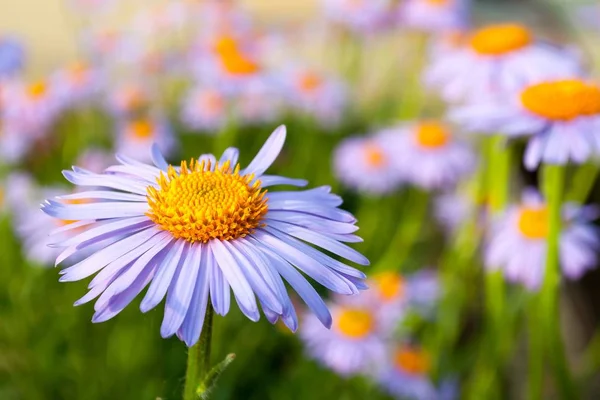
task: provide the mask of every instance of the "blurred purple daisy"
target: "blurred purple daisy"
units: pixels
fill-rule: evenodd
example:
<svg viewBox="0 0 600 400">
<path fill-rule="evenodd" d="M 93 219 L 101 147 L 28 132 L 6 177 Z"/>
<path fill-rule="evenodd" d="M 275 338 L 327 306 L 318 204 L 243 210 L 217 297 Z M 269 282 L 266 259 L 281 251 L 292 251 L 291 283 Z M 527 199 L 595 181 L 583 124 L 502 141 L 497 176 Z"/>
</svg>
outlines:
<svg viewBox="0 0 600 400">
<path fill-rule="evenodd" d="M 373 374 L 384 361 L 386 356 L 386 340 L 390 335 L 391 331 L 382 331 L 377 314 L 363 295 L 347 296 L 352 299 L 349 304 L 330 304 L 329 306 L 332 312 L 333 324 L 330 329 L 326 329 L 314 315 L 307 315 L 304 319 L 300 334 L 307 347 L 307 351 L 313 358 L 342 376 L 350 376 L 360 374 Z"/>
<path fill-rule="evenodd" d="M 181 110 L 181 119 L 187 127 L 192 129 L 215 134 L 222 130 L 226 126 L 228 119 L 228 102 L 227 95 L 217 88 L 212 88 L 201 85 L 192 89 L 190 93 L 185 97 Z"/>
<path fill-rule="evenodd" d="M 217 314 L 226 315 L 230 309 L 230 288 L 242 312 L 253 321 L 259 320 L 259 303 L 269 322 L 274 323 L 280 318 L 294 332 L 297 328 L 297 316 L 285 288 L 284 279 L 299 294 L 323 325 L 329 327 L 332 322 L 327 306 L 299 270 L 334 292 L 353 295 L 366 288 L 362 272 L 335 259 L 315 248 L 311 244 L 358 264 L 369 265 L 369 260 L 343 243 L 361 241 L 353 233 L 358 229 L 351 214 L 338 208 L 343 201 L 325 186 L 303 191 L 267 192 L 266 188 L 276 185 L 305 186 L 306 181 L 264 174 L 282 149 L 287 131 L 282 125 L 272 134 L 250 164 L 242 170 L 238 164 L 238 149 L 228 148 L 218 160 L 210 153 L 175 167 L 168 164 L 155 146 L 152 153 L 154 166 L 144 164 L 124 156 L 117 157 L 122 164 L 110 167 L 100 175 L 75 167 L 63 175 L 75 185 L 102 188 L 63 197 L 63 200 L 86 200 L 89 204 L 66 204 L 48 199 L 42 206 L 43 211 L 56 218 L 90 223 L 84 232 L 58 244 L 64 249 L 57 259 L 57 264 L 77 255 L 93 244 L 103 244 L 102 248 L 83 260 L 61 271 L 61 281 L 77 281 L 98 273 L 89 285 L 90 291 L 75 304 L 82 304 L 98 297 L 92 322 L 106 321 L 121 312 L 145 287 L 150 285 L 139 307 L 145 312 L 155 307 L 166 297 L 164 318 L 160 331 L 165 338 L 175 334 L 190 347 L 199 339 L 209 299 Z"/>
<path fill-rule="evenodd" d="M 352 30 L 362 33 L 370 33 L 375 32 L 393 25 L 393 12 L 394 0 L 323 0 L 324 11 L 327 18 L 331 21 L 347 27 Z"/>
<path fill-rule="evenodd" d="M 483 103 L 465 106 L 457 109 L 451 114 L 452 118 L 469 130 L 476 132 L 498 132 L 508 136 L 531 135 L 524 157 L 524 164 L 530 170 L 535 169 L 542 162 L 550 164 L 566 164 L 570 161 L 580 164 L 586 162 L 595 154 L 600 154 L 600 85 L 579 79 L 570 79 L 566 80 L 547 81 L 527 86 L 508 101 Z"/>
<path fill-rule="evenodd" d="M 4 36 L 0 38 L 0 79 L 8 78 L 22 71 L 24 65 L 25 53 L 23 47 L 19 41 L 10 37 Z"/>
<path fill-rule="evenodd" d="M 381 386 L 390 394 L 395 398 L 402 399 L 427 400 L 447 400 L 457 398 L 457 391 L 455 385 L 444 382 L 438 389 L 434 384 L 429 375 L 431 365 L 429 353 L 417 345 L 411 344 L 400 344 L 388 355 L 387 365 L 379 374 L 378 380 Z"/>
<path fill-rule="evenodd" d="M 357 136 L 348 138 L 342 141 L 334 151 L 333 167 L 337 178 L 345 185 L 356 190 L 372 194 L 381 194 L 393 192 L 401 186 L 404 181 L 397 164 L 398 159 L 391 148 L 389 137 L 384 134 L 378 134 L 368 137 L 361 137 Z"/>
<path fill-rule="evenodd" d="M 158 117 L 148 116 L 146 117 L 140 117 L 120 122 L 117 134 L 117 152 L 128 157 L 132 157 L 145 162 L 151 161 L 151 149 L 154 144 L 164 153 L 169 156 L 176 146 L 176 140 L 166 120 Z"/>
<path fill-rule="evenodd" d="M 485 252 L 485 265 L 490 270 L 500 268 L 508 280 L 521 283 L 531 290 L 538 290 L 544 278 L 548 231 L 549 227 L 547 206 L 541 196 L 535 190 L 529 190 L 524 193 L 521 204 L 510 207 L 494 224 Z M 562 209 L 563 228 L 560 234 L 559 245 L 559 257 L 563 274 L 570 279 L 579 279 L 586 271 L 595 267 L 597 260 L 596 250 L 600 244 L 597 228 L 590 222 L 598 217 L 598 209 L 594 207 L 580 207 L 568 202 Z"/>
<path fill-rule="evenodd" d="M 408 0 L 400 4 L 400 20 L 402 25 L 428 32 L 443 32 L 456 29 L 463 29 L 469 26 L 469 16 L 470 0 Z"/>
<path fill-rule="evenodd" d="M 433 121 L 428 121 L 409 126 L 386 130 L 390 142 L 394 143 L 393 148 L 397 155 L 398 160 L 397 164 L 406 180 L 426 190 L 441 189 L 455 186 L 459 181 L 470 173 L 474 169 L 476 162 L 475 154 L 467 144 L 453 137 L 448 127 L 441 123 Z"/>
<path fill-rule="evenodd" d="M 528 28 L 519 24 L 507 23 L 486 26 L 473 32 L 463 46 L 455 50 L 442 53 L 433 59 L 430 65 L 425 71 L 425 83 L 429 86 L 440 90 L 444 99 L 450 102 L 486 99 L 490 97 L 501 99 L 521 89 L 523 85 L 537 82 L 541 80 L 566 77 L 578 74 L 581 70 L 579 58 L 570 52 L 543 42 L 537 42 Z"/>
</svg>

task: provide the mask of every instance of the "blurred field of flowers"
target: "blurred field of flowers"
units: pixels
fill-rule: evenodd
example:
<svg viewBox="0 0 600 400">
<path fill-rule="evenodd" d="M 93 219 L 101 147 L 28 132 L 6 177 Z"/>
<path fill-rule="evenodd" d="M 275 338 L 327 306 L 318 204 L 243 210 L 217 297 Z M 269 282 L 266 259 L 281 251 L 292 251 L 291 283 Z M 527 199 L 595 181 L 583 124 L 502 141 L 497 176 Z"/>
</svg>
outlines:
<svg viewBox="0 0 600 400">
<path fill-rule="evenodd" d="M 0 22 L 0 399 L 200 399 L 184 390 L 187 355 L 212 321 L 212 366 L 233 352 L 236 356 L 204 399 L 575 399 L 600 397 L 600 306 L 598 265 L 600 196 L 596 183 L 600 150 L 600 5 L 596 2 L 457 0 L 320 0 L 280 6 L 265 1 L 185 0 L 141 2 L 108 0 L 63 0 L 43 5 L 65 20 L 57 34 L 39 15 L 27 22 L 26 1 L 5 0 L 7 10 Z"/>
</svg>

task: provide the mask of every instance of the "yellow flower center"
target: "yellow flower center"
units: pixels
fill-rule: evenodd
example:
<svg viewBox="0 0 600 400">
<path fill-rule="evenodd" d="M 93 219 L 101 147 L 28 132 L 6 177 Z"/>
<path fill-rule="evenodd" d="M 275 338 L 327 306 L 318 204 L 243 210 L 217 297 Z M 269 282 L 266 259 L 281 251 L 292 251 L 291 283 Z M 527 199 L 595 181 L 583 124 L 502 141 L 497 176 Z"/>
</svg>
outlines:
<svg viewBox="0 0 600 400">
<path fill-rule="evenodd" d="M 31 84 L 27 87 L 27 92 L 30 98 L 35 99 L 39 99 L 43 97 L 47 92 L 47 84 L 43 81 L 38 81 Z"/>
<path fill-rule="evenodd" d="M 339 315 L 337 321 L 337 328 L 343 335 L 353 339 L 360 339 L 365 337 L 372 331 L 374 323 L 372 315 L 365 311 L 360 309 L 344 309 Z"/>
<path fill-rule="evenodd" d="M 530 239 L 543 239 L 547 237 L 549 228 L 548 223 L 548 211 L 546 207 L 540 207 L 536 208 L 528 207 L 524 207 L 520 211 L 518 222 L 519 231 L 526 237 Z"/>
<path fill-rule="evenodd" d="M 491 25 L 478 30 L 471 36 L 471 46 L 474 51 L 480 54 L 494 56 L 502 55 L 528 46 L 532 41 L 532 36 L 529 30 L 525 27 L 519 24 L 514 24 L 509 23 L 501 24 Z"/>
<path fill-rule="evenodd" d="M 425 374 L 429 371 L 430 365 L 429 355 L 421 349 L 407 346 L 404 346 L 396 351 L 394 359 L 396 368 L 397 368 L 403 372 L 413 375 L 421 375 Z"/>
<path fill-rule="evenodd" d="M 307 72 L 300 77 L 299 81 L 299 85 L 300 89 L 304 92 L 312 92 L 322 86 L 323 80 L 319 75 L 313 72 Z"/>
<path fill-rule="evenodd" d="M 256 62 L 245 56 L 239 48 L 237 41 L 233 37 L 225 36 L 217 40 L 214 47 L 216 54 L 218 55 L 222 65 L 226 72 L 233 75 L 250 75 L 259 71 L 260 67 Z"/>
<path fill-rule="evenodd" d="M 232 171 L 229 162 L 222 165 L 216 165 L 214 171 L 210 171 L 210 165 L 192 159 L 189 164 L 183 160 L 179 174 L 173 167 L 169 166 L 166 176 L 162 173 L 157 180 L 160 188 L 148 187 L 148 203 L 151 209 L 147 214 L 150 219 L 163 229 L 170 232 L 175 238 L 184 239 L 190 242 L 200 242 L 205 243 L 212 239 L 231 240 L 248 235 L 260 226 L 268 208 L 267 201 L 264 197 L 267 191 L 261 189 L 259 179 L 252 183 L 253 175 L 239 176 L 239 164 Z"/>
<path fill-rule="evenodd" d="M 128 132 L 132 139 L 140 140 L 144 141 L 152 138 L 154 134 L 154 126 L 151 121 L 143 119 L 139 119 L 134 121 L 129 124 Z"/>
<path fill-rule="evenodd" d="M 521 93 L 521 101 L 524 107 L 531 112 L 539 116 L 552 120 L 562 121 L 569 120 L 579 117 L 600 114 L 600 87 L 596 85 L 586 83 L 579 80 L 573 79 L 550 82 L 546 82 L 530 86 Z"/>
<path fill-rule="evenodd" d="M 380 273 L 373 278 L 379 293 L 380 297 L 385 301 L 390 301 L 397 298 L 403 296 L 405 285 L 404 279 L 397 273 L 389 271 Z"/>
<path fill-rule="evenodd" d="M 367 166 L 374 168 L 378 168 L 382 167 L 387 163 L 387 159 L 385 154 L 381 148 L 381 147 L 377 145 L 372 143 L 367 143 L 364 148 L 364 155 Z"/>
<path fill-rule="evenodd" d="M 416 130 L 416 140 L 418 144 L 422 147 L 429 148 L 437 148 L 442 147 L 447 144 L 450 138 L 450 134 L 446 127 L 439 123 L 435 122 L 427 122 L 419 125 Z"/>
<path fill-rule="evenodd" d="M 434 6 L 444 6 L 448 4 L 449 2 L 449 0 L 425 0 L 425 2 L 430 4 Z"/>
<path fill-rule="evenodd" d="M 85 63 L 81 62 L 77 62 L 73 64 L 68 68 L 68 73 L 71 80 L 76 84 L 80 85 L 84 83 L 86 79 L 89 68 Z"/>
</svg>

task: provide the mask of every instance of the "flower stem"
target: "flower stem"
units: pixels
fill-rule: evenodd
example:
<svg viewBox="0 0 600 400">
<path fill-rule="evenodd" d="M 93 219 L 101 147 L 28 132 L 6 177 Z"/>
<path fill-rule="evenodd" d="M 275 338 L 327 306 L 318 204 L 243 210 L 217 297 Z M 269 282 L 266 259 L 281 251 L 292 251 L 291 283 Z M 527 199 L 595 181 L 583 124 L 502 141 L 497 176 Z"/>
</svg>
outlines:
<svg viewBox="0 0 600 400">
<path fill-rule="evenodd" d="M 488 161 L 487 174 L 489 202 L 490 207 L 493 217 L 504 210 L 508 201 L 509 195 L 511 164 L 511 154 L 510 149 L 505 147 L 504 139 L 501 135 L 497 135 L 488 141 Z M 500 270 L 486 274 L 485 281 L 487 315 L 489 324 L 496 361 L 499 362 L 500 354 L 504 350 L 500 343 L 503 338 L 502 332 L 504 325 L 505 300 L 504 291 L 505 288 L 503 276 Z"/>
<path fill-rule="evenodd" d="M 204 380 L 211 369 L 210 360 L 211 346 L 212 330 L 213 310 L 211 305 L 209 304 L 206 311 L 202 332 L 199 341 L 193 346 L 189 348 L 187 362 L 187 367 L 185 383 L 183 400 L 197 400 L 198 398 L 196 391 L 199 386 Z"/>
<path fill-rule="evenodd" d="M 560 237 L 562 226 L 562 218 L 561 214 L 564 192 L 566 170 L 565 166 L 547 165 L 544 170 L 544 186 L 546 199 L 548 206 L 548 231 L 546 265 L 543 284 L 540 295 L 540 307 L 539 312 L 543 319 L 539 329 L 542 329 L 546 338 L 545 347 L 556 375 L 558 387 L 563 398 L 576 398 L 572 381 L 564 352 L 564 347 L 561 336 L 559 309 L 560 280 L 561 276 L 559 255 Z"/>
</svg>

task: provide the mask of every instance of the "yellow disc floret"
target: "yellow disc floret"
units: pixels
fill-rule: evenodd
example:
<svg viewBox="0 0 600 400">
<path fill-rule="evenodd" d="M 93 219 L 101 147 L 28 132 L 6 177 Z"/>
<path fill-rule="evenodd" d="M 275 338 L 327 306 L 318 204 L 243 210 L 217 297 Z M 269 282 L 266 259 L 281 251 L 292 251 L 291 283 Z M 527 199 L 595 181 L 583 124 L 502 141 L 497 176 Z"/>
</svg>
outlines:
<svg viewBox="0 0 600 400">
<path fill-rule="evenodd" d="M 398 273 L 390 271 L 386 271 L 378 274 L 373 277 L 378 293 L 382 300 L 388 302 L 395 299 L 403 297 L 405 284 L 404 280 Z"/>
<path fill-rule="evenodd" d="M 425 123 L 421 123 L 416 129 L 416 141 L 419 146 L 432 149 L 443 147 L 447 144 L 450 138 L 450 134 L 447 128 L 440 123 L 434 122 L 427 122 Z"/>
<path fill-rule="evenodd" d="M 524 107 L 532 113 L 545 118 L 558 121 L 565 121 L 580 117 L 600 114 L 600 87 L 577 79 L 570 79 L 537 84 L 527 87 L 521 94 L 521 101 Z"/>
<path fill-rule="evenodd" d="M 474 51 L 482 55 L 497 56 L 512 52 L 528 46 L 532 41 L 532 36 L 529 30 L 525 27 L 519 24 L 508 24 L 498 24 L 487 26 L 476 31 L 471 38 L 471 46 Z"/>
<path fill-rule="evenodd" d="M 360 309 L 348 308 L 350 309 L 344 309 L 339 315 L 337 319 L 337 327 L 340 333 L 349 338 L 354 339 L 360 339 L 365 337 L 372 332 L 374 324 L 372 315 L 367 311 Z"/>
<path fill-rule="evenodd" d="M 414 375 L 421 375 L 425 374 L 429 371 L 430 365 L 429 355 L 423 350 L 409 346 L 401 346 L 396 352 L 394 358 L 395 364 L 398 369 L 406 373 Z"/>
<path fill-rule="evenodd" d="M 232 240 L 248 235 L 261 225 L 268 208 L 265 196 L 267 190 L 261 190 L 259 179 L 253 182 L 254 175 L 239 175 L 239 164 L 233 170 L 228 162 L 217 166 L 211 171 L 210 163 L 198 162 L 192 159 L 189 164 L 183 160 L 179 173 L 174 167 L 169 166 L 166 175 L 162 173 L 157 180 L 159 188 L 149 186 L 148 191 L 148 203 L 151 209 L 147 214 L 150 219 L 163 229 L 170 232 L 175 238 L 204 243 L 212 239 L 223 240 Z"/>
<path fill-rule="evenodd" d="M 535 208 L 531 207 L 525 207 L 520 210 L 518 222 L 519 231 L 526 237 L 530 239 L 543 239 L 547 237 L 549 228 L 548 223 L 548 211 L 546 207 L 539 207 Z"/>
</svg>

